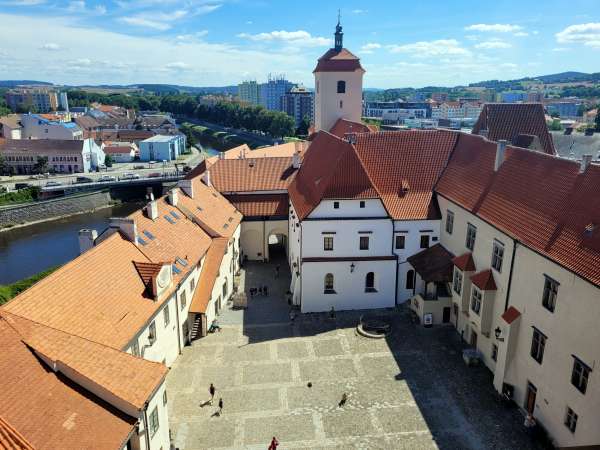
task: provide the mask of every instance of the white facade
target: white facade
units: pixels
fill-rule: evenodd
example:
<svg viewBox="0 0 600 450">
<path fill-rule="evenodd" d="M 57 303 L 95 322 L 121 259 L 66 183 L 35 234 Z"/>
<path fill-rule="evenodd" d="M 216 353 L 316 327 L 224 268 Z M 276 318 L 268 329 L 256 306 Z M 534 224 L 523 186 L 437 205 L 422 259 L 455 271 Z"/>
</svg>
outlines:
<svg viewBox="0 0 600 450">
<path fill-rule="evenodd" d="M 68 122 L 50 121 L 36 114 L 23 114 L 20 119 L 23 126 L 21 134 L 21 139 L 45 139 L 68 140 L 79 140 L 83 139 L 83 131 L 73 122 Z"/>
<path fill-rule="evenodd" d="M 240 246 L 242 250 L 242 258 L 252 261 L 268 261 L 270 257 L 269 252 L 269 238 L 273 236 L 284 236 L 284 243 L 287 247 L 288 227 L 288 220 L 244 220 L 241 225 Z"/>
<path fill-rule="evenodd" d="M 358 69 L 353 72 L 315 72 L 315 131 L 325 130 L 329 131 L 338 119 L 342 118 L 359 123 L 361 122 L 362 102 L 362 81 L 364 69 Z M 344 83 L 344 92 L 338 92 L 338 86 L 341 86 L 340 82 Z"/>
</svg>

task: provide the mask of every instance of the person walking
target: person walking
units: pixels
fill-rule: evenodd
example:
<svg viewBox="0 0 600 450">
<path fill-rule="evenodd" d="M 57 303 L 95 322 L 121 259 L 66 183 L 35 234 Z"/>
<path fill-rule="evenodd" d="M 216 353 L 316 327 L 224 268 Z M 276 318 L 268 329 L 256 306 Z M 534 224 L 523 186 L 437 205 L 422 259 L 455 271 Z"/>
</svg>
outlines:
<svg viewBox="0 0 600 450">
<path fill-rule="evenodd" d="M 224 399 L 220 398 L 218 403 L 219 411 L 219 417 L 222 413 L 223 407 L 223 400 Z"/>
<path fill-rule="evenodd" d="M 213 384 L 214 383 L 211 383 L 209 389 L 209 393 L 211 397 L 210 400 L 210 404 L 212 405 L 214 397 L 216 390 L 216 389 Z"/>
<path fill-rule="evenodd" d="M 342 407 L 346 404 L 347 400 L 347 394 L 345 393 L 343 393 L 342 397 L 338 405 L 338 407 Z"/>
<path fill-rule="evenodd" d="M 277 441 L 276 437 L 273 437 L 271 442 L 268 448 L 268 450 L 277 450 L 277 448 L 279 444 L 278 439 Z"/>
</svg>

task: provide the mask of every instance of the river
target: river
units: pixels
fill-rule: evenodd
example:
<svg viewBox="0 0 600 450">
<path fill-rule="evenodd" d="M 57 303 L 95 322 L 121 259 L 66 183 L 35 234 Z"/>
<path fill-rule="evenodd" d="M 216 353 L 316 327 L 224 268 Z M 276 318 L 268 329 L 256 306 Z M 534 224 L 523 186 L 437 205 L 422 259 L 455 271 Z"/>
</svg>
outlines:
<svg viewBox="0 0 600 450">
<path fill-rule="evenodd" d="M 35 224 L 0 232 L 0 284 L 8 284 L 33 275 L 54 266 L 64 264 L 79 255 L 78 230 L 85 228 L 97 229 L 99 233 L 107 227 L 110 217 L 119 217 L 125 216 L 140 208 L 143 204 L 137 203 L 125 203 L 119 205 L 61 219 Z"/>
</svg>

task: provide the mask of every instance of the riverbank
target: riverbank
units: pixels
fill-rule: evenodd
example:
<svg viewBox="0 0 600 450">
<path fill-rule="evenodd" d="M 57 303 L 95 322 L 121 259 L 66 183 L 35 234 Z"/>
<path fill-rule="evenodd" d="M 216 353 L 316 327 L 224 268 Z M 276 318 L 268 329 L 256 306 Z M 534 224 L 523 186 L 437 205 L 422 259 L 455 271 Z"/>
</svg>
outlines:
<svg viewBox="0 0 600 450">
<path fill-rule="evenodd" d="M 0 285 L 0 305 L 5 303 L 30 287 L 56 270 L 59 266 L 55 266 L 46 270 L 34 275 L 10 284 L 6 285 Z"/>
</svg>

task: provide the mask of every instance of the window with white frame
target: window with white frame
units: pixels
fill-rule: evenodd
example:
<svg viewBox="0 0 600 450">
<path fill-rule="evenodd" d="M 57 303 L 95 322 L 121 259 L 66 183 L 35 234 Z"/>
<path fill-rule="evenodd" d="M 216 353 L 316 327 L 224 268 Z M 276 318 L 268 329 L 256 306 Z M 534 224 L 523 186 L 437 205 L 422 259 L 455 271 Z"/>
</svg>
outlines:
<svg viewBox="0 0 600 450">
<path fill-rule="evenodd" d="M 167 390 L 165 389 L 163 393 L 163 406 L 166 406 L 167 402 Z"/>
<path fill-rule="evenodd" d="M 151 439 L 155 435 L 159 428 L 159 424 L 158 407 L 155 407 L 149 417 L 149 425 L 150 435 Z"/>
<path fill-rule="evenodd" d="M 454 218 L 454 214 L 451 210 L 447 210 L 446 220 L 445 229 L 448 234 L 452 234 L 453 230 Z"/>
<path fill-rule="evenodd" d="M 193 277 L 190 283 L 190 291 L 193 292 L 194 292 L 195 286 L 195 280 Z"/>
<path fill-rule="evenodd" d="M 578 416 L 571 408 L 567 406 L 566 411 L 564 425 L 573 433 L 575 432 L 577 424 Z"/>
<path fill-rule="evenodd" d="M 536 361 L 541 364 L 543 360 L 545 345 L 547 338 L 541 331 L 534 327 L 533 326 L 532 344 L 530 353 L 532 357 Z"/>
<path fill-rule="evenodd" d="M 405 236 L 403 235 L 396 235 L 395 240 L 395 248 L 398 249 L 404 249 L 405 247 Z"/>
<path fill-rule="evenodd" d="M 368 250 L 369 248 L 369 236 L 360 236 L 360 240 L 359 245 L 360 250 Z"/>
<path fill-rule="evenodd" d="M 545 275 L 544 287 L 543 292 L 542 304 L 549 312 L 554 312 L 556 304 L 557 294 L 559 283 L 551 278 Z"/>
<path fill-rule="evenodd" d="M 186 292 L 187 291 L 183 290 L 180 295 L 180 302 L 181 306 L 180 307 L 182 311 L 185 307 L 187 303 L 186 296 Z"/>
<path fill-rule="evenodd" d="M 324 251 L 333 251 L 333 236 L 324 236 L 323 241 L 323 247 Z"/>
<path fill-rule="evenodd" d="M 581 393 L 585 394 L 587 387 L 590 371 L 591 373 L 591 368 L 586 364 L 578 358 L 573 355 L 574 359 L 574 362 L 572 371 L 571 382 Z"/>
<path fill-rule="evenodd" d="M 474 225 L 468 223 L 467 226 L 466 242 L 465 243 L 466 246 L 469 250 L 473 251 L 475 245 L 477 229 Z"/>
<path fill-rule="evenodd" d="M 163 313 L 164 323 L 164 327 L 166 327 L 169 325 L 170 321 L 170 317 L 169 304 L 167 303 L 164 308 Z"/>
<path fill-rule="evenodd" d="M 420 248 L 423 249 L 429 248 L 430 242 L 430 236 L 428 235 L 421 235 L 420 240 Z"/>
<path fill-rule="evenodd" d="M 504 250 L 504 245 L 500 241 L 494 240 L 493 245 L 493 249 L 491 265 L 496 271 L 501 272 L 503 260 Z"/>
<path fill-rule="evenodd" d="M 478 315 L 480 315 L 482 300 L 482 292 L 476 286 L 472 286 L 471 303 L 471 310 Z"/>
<path fill-rule="evenodd" d="M 462 271 L 455 267 L 454 270 L 453 285 L 453 289 L 456 294 L 461 295 L 462 289 L 463 280 L 463 276 Z"/>
<path fill-rule="evenodd" d="M 334 285 L 334 278 L 333 274 L 329 273 L 325 275 L 324 282 L 324 293 L 327 294 L 335 294 Z"/>
<path fill-rule="evenodd" d="M 365 292 L 376 292 L 375 285 L 375 276 L 374 272 L 368 272 L 365 279 Z"/>
<path fill-rule="evenodd" d="M 149 327 L 149 330 L 148 339 L 151 345 L 156 341 L 156 325 L 154 321 L 152 321 Z"/>
</svg>

